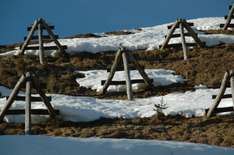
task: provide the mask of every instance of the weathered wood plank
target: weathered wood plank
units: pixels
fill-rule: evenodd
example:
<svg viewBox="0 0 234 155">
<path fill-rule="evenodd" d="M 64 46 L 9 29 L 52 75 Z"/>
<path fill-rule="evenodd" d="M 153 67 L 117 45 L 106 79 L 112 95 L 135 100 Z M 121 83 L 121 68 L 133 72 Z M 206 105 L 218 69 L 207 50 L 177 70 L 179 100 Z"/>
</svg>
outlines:
<svg viewBox="0 0 234 155">
<path fill-rule="evenodd" d="M 42 39 L 46 41 L 50 41 L 51 39 L 49 35 L 44 35 L 43 34 Z M 31 40 L 36 41 L 38 40 L 38 36 L 35 36 L 35 35 L 31 37 Z M 57 35 L 55 35 L 56 39 L 57 39 L 60 37 Z M 27 37 L 24 37 L 24 39 L 25 41 Z"/>
<path fill-rule="evenodd" d="M 53 30 L 55 27 L 56 26 L 50 25 L 49 28 Z M 32 28 L 32 26 L 28 26 L 30 27 L 27 27 L 27 31 L 30 31 Z M 42 29 L 46 29 L 43 25 L 42 28 Z M 35 30 L 37 30 L 36 28 Z"/>
<path fill-rule="evenodd" d="M 181 37 L 181 34 L 173 34 L 172 33 L 171 38 L 176 38 Z M 189 37 L 192 35 L 189 33 L 184 33 L 184 36 Z M 166 38 L 167 36 L 168 35 L 163 36 Z"/>
<path fill-rule="evenodd" d="M 227 29 L 229 27 L 233 28 L 234 26 L 234 24 L 227 24 Z M 220 24 L 220 28 L 224 28 L 225 26 L 225 24 Z"/>
<path fill-rule="evenodd" d="M 187 22 L 189 26 L 194 26 L 194 23 L 190 22 Z M 172 28 L 174 24 L 170 25 L 168 25 L 167 28 L 170 29 Z M 174 28 L 179 28 L 179 25 L 178 25 Z"/>
<path fill-rule="evenodd" d="M 234 107 L 221 107 L 223 108 L 218 108 L 214 109 L 213 114 L 221 113 L 226 112 L 233 112 L 234 110 L 233 109 Z M 205 109 L 206 115 L 208 113 L 209 109 Z"/>
<path fill-rule="evenodd" d="M 0 122 L 2 122 L 5 115 L 7 111 L 10 107 L 14 101 L 15 96 L 18 94 L 20 88 L 25 81 L 26 79 L 25 75 L 22 75 L 16 84 L 9 97 L 6 104 L 4 106 L 1 112 L 0 117 Z"/>
<path fill-rule="evenodd" d="M 23 109 L 11 109 L 7 111 L 6 114 L 7 115 L 21 115 L 25 114 L 25 110 Z M 47 109 L 31 109 L 31 114 L 34 115 L 49 115 L 49 113 Z M 59 110 L 55 109 L 54 108 L 54 112 L 57 114 L 55 115 L 59 115 Z"/>
<path fill-rule="evenodd" d="M 232 94 L 226 94 L 221 97 L 223 98 L 232 98 Z M 212 99 L 215 99 L 217 96 L 218 95 L 212 95 Z"/>
<path fill-rule="evenodd" d="M 38 34 L 39 48 L 39 58 L 40 64 L 44 65 L 42 64 L 46 63 L 44 61 L 44 50 L 42 36 L 43 31 L 42 33 L 42 26 L 40 22 L 38 25 Z"/>
<path fill-rule="evenodd" d="M 25 99 L 25 133 L 26 135 L 30 135 L 31 133 L 31 75 L 28 71 L 26 74 L 26 91 L 25 96 L 26 94 Z"/>
<path fill-rule="evenodd" d="M 124 49 L 121 47 L 117 52 L 115 57 L 114 62 L 112 66 L 109 74 L 107 78 L 107 79 L 103 85 L 103 86 L 102 90 L 98 93 L 101 94 L 105 94 L 107 90 L 107 89 L 109 86 L 111 82 L 116 71 L 117 66 L 119 62 L 121 59 L 122 53 Z"/>
<path fill-rule="evenodd" d="M 223 17 L 226 19 L 228 19 L 228 15 L 227 15 Z M 232 15 L 231 18 L 234 19 L 234 15 Z"/>
<path fill-rule="evenodd" d="M 35 96 L 31 96 L 31 102 L 42 102 L 42 99 L 39 97 Z M 25 96 L 15 96 L 15 98 L 14 99 L 18 101 L 25 101 Z M 47 96 L 47 100 L 51 101 L 52 99 L 52 97 L 51 96 Z M 10 96 L 6 96 L 7 101 L 9 97 Z"/>
<path fill-rule="evenodd" d="M 117 66 L 116 71 L 124 71 L 124 67 L 122 66 Z M 135 66 L 131 64 L 132 65 L 127 66 L 129 67 L 129 70 L 136 70 L 136 67 Z M 111 66 L 107 66 L 107 72 L 110 72 L 111 68 Z M 144 69 L 143 65 L 142 68 Z"/>
<path fill-rule="evenodd" d="M 44 46 L 44 48 L 43 46 L 44 50 L 56 50 L 60 49 L 56 46 Z M 24 49 L 27 50 L 39 50 L 39 46 L 28 46 Z M 63 49 L 67 49 L 67 46 L 63 45 L 65 46 L 62 46 Z"/>
<path fill-rule="evenodd" d="M 164 47 L 166 48 L 177 48 L 181 49 L 182 47 L 182 43 L 176 43 L 172 44 L 169 44 Z M 198 44 L 196 43 L 185 43 L 187 47 L 191 47 L 198 46 Z"/>
<path fill-rule="evenodd" d="M 131 82 L 130 73 L 128 66 L 128 58 L 125 52 L 123 52 L 122 55 L 123 62 L 125 75 L 126 83 L 126 89 L 128 100 L 133 100 L 133 95 Z"/>
<path fill-rule="evenodd" d="M 188 48 L 187 48 L 184 34 L 184 28 L 182 23 L 179 24 L 180 29 L 180 33 L 182 45 L 183 52 L 184 60 L 187 60 L 187 54 Z"/>
<path fill-rule="evenodd" d="M 214 111 L 217 107 L 219 104 L 221 100 L 223 95 L 224 95 L 226 88 L 226 86 L 230 78 L 229 72 L 225 72 L 225 74 L 223 78 L 219 92 L 219 93 L 214 101 L 212 105 L 209 109 L 209 112 L 208 110 L 206 117 L 207 115 L 207 118 L 211 117 L 213 115 Z"/>
<path fill-rule="evenodd" d="M 126 81 L 112 81 L 111 80 L 110 85 L 126 85 Z M 144 83 L 146 82 L 142 79 L 131 79 L 131 83 L 133 84 L 140 83 Z M 107 80 L 102 80 L 101 83 L 102 86 L 106 81 Z M 153 82 L 153 79 L 150 79 L 151 83 Z"/>
</svg>

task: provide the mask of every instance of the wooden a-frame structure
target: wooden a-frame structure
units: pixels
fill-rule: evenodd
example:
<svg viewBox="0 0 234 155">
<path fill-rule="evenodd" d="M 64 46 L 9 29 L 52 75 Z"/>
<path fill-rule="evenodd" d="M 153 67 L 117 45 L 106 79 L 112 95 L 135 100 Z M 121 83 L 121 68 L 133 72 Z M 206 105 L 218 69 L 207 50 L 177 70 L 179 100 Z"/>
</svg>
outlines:
<svg viewBox="0 0 234 155">
<path fill-rule="evenodd" d="M 23 39 L 25 40 L 23 44 L 20 48 L 20 55 L 24 55 L 26 49 L 27 50 L 39 50 L 39 56 L 40 64 L 44 64 L 46 63 L 44 59 L 45 56 L 44 51 L 47 50 L 59 50 L 60 53 L 64 56 L 66 55 L 65 48 L 66 50 L 67 46 L 62 46 L 57 39 L 58 39 L 58 35 L 55 35 L 52 30 L 53 28 L 54 30 L 54 26 L 50 26 L 46 23 L 44 19 L 40 18 L 36 20 L 35 20 L 33 24 L 26 29 L 29 31 L 28 35 Z M 44 42 L 54 42 L 56 46 L 43 46 Z M 31 43 L 32 40 L 34 44 L 36 42 L 39 44 L 37 45 L 33 44 L 33 46 L 29 46 Z M 47 31 L 48 35 L 43 35 L 43 30 Z M 34 34 L 37 30 L 37 35 L 34 35 Z"/>
<path fill-rule="evenodd" d="M 211 117 L 212 116 L 217 113 L 228 112 L 234 112 L 234 106 L 231 107 L 227 107 L 217 108 L 223 98 L 232 98 L 233 104 L 234 105 L 234 70 L 229 70 L 231 71 L 226 71 L 223 78 L 218 95 L 213 95 L 212 98 L 214 101 L 210 108 L 208 109 L 206 109 L 206 113 L 205 113 L 207 118 Z M 225 94 L 225 91 L 228 86 L 229 82 L 230 84 L 231 90 L 231 94 Z"/>
<path fill-rule="evenodd" d="M 7 101 L 0 114 L 0 123 L 1 123 L 6 115 L 16 115 L 25 114 L 25 134 L 30 134 L 31 132 L 31 114 L 38 115 L 50 115 L 50 117 L 55 118 L 56 115 L 59 114 L 59 111 L 54 109 L 51 104 L 50 101 L 51 101 L 51 97 L 47 97 L 43 91 L 40 87 L 41 86 L 37 83 L 38 81 L 30 72 L 26 72 L 28 73 L 22 75 L 16 84 L 10 95 L 6 97 Z M 23 109 L 14 109 L 10 110 L 10 108 L 15 100 L 24 101 L 25 99 L 25 110 Z M 47 109 L 31 109 L 31 102 L 42 102 L 46 105 Z M 26 85 L 25 90 L 25 96 L 18 96 L 18 95 L 20 88 L 24 85 Z M 31 93 L 33 87 L 39 95 L 41 97 L 36 97 L 31 95 Z"/>
<path fill-rule="evenodd" d="M 233 4 L 229 6 L 229 11 L 228 15 L 224 16 L 224 17 L 226 21 L 226 23 L 224 24 L 220 24 L 220 27 L 224 29 L 222 30 L 227 30 L 230 26 L 230 28 L 234 28 L 234 24 L 231 23 L 231 22 L 234 17 L 234 4 Z"/>
<path fill-rule="evenodd" d="M 147 74 L 145 73 L 144 68 L 140 65 L 139 65 L 137 61 L 132 54 L 129 53 L 124 47 L 120 47 L 115 56 L 114 62 L 110 68 L 111 69 L 106 68 L 109 73 L 107 80 L 102 80 L 101 83 L 103 85 L 102 90 L 98 93 L 104 95 L 110 85 L 126 85 L 126 89 L 128 100 L 132 100 L 133 99 L 132 86 L 133 83 L 145 83 L 148 88 L 153 88 L 153 80 L 149 78 Z M 113 78 L 116 71 L 124 71 L 125 73 L 125 81 L 112 81 Z M 141 75 L 143 79 L 137 79 L 131 80 L 130 74 L 130 70 L 138 70 L 139 74 Z M 122 56 L 122 61 L 123 65 L 121 65 L 121 58 Z M 132 65 L 131 67 L 129 64 L 130 62 Z"/>
<path fill-rule="evenodd" d="M 165 39 L 162 45 L 159 46 L 161 50 L 165 49 L 166 48 L 182 48 L 183 50 L 184 61 L 185 60 L 187 60 L 187 55 L 188 47 L 198 46 L 200 47 L 204 47 L 205 45 L 205 43 L 200 40 L 195 32 L 191 27 L 192 25 L 193 27 L 193 23 L 190 23 L 188 22 L 184 19 L 177 19 L 175 23 L 173 24 L 168 26 L 169 31 L 167 35 L 166 34 Z M 178 38 L 179 36 L 181 39 L 181 43 L 171 44 L 169 44 L 170 39 L 174 38 Z M 195 42 L 196 43 L 187 43 L 185 37 L 192 37 Z M 177 29 L 179 28 L 180 33 L 178 34 L 174 34 L 176 29 Z M 187 32 L 184 31 L 187 30 Z"/>
</svg>

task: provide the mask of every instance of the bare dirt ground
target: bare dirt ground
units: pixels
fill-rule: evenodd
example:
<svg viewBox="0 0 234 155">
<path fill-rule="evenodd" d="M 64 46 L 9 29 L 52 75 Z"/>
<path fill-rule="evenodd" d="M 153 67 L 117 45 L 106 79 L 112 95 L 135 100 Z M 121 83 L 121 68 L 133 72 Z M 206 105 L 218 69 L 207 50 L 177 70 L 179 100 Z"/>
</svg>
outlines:
<svg viewBox="0 0 234 155">
<path fill-rule="evenodd" d="M 221 146 L 234 147 L 234 115 L 227 115 L 225 116 L 217 116 L 212 118 L 208 120 L 204 120 L 204 118 L 186 118 L 179 116 L 170 116 L 166 117 L 162 116 L 160 117 L 154 116 L 150 118 L 146 118 L 124 119 L 101 119 L 97 121 L 85 123 L 77 123 L 71 122 L 55 121 L 51 120 L 44 124 L 34 124 L 32 130 L 33 134 L 43 134 L 53 136 L 60 136 L 83 137 L 91 137 L 114 138 L 146 139 L 172 140 L 177 141 L 182 141 L 215 145 Z M 24 134 L 24 124 L 12 124 L 2 123 L 0 126 L 0 136 L 5 134 L 9 135 L 14 134 Z"/>
</svg>

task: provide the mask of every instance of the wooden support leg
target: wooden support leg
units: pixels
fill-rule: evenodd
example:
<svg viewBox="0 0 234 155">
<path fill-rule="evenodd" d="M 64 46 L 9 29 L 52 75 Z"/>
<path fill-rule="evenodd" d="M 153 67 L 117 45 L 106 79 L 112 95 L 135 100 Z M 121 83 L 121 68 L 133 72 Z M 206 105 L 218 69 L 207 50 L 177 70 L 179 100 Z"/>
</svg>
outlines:
<svg viewBox="0 0 234 155">
<path fill-rule="evenodd" d="M 169 42 L 171 38 L 171 37 L 179 23 L 177 20 L 176 22 L 172 27 L 169 32 L 166 38 L 161 47 L 161 50 L 163 50 Z"/>
<path fill-rule="evenodd" d="M 126 88 L 128 100 L 132 100 L 133 99 L 132 88 L 130 76 L 130 72 L 128 66 L 128 60 L 125 52 L 123 52 L 122 55 L 123 62 L 125 74 L 126 82 Z"/>
<path fill-rule="evenodd" d="M 117 54 L 116 54 L 114 62 L 111 68 L 110 72 L 106 81 L 104 84 L 102 90 L 98 93 L 101 94 L 105 94 L 110 84 L 110 83 L 114 76 L 116 69 L 121 57 L 123 50 L 121 47 L 117 52 Z"/>
<path fill-rule="evenodd" d="M 183 51 L 184 60 L 187 60 L 187 53 L 188 49 L 186 45 L 184 33 L 184 28 L 182 23 L 179 24 L 180 29 L 181 39 Z"/>
<path fill-rule="evenodd" d="M 219 104 L 221 100 L 223 95 L 224 95 L 226 88 L 227 82 L 229 81 L 230 77 L 229 72 L 226 72 L 222 81 L 221 86 L 219 92 L 219 93 L 214 101 L 214 102 L 210 108 L 209 107 L 209 112 L 208 110 L 206 117 L 207 115 L 207 119 L 208 118 L 212 116 L 214 111 L 217 107 Z"/>
<path fill-rule="evenodd" d="M 56 37 L 47 24 L 43 19 L 40 19 L 40 20 L 42 24 L 46 29 L 50 37 L 54 42 L 58 48 L 60 52 L 64 55 L 68 55 L 67 54 L 64 50 L 59 42 L 56 38 Z"/>
<path fill-rule="evenodd" d="M 43 66 L 44 62 L 44 54 L 43 45 L 42 34 L 43 30 L 42 32 L 42 26 L 40 22 L 38 25 L 38 33 L 39 47 L 39 58 L 40 64 L 42 64 Z"/>
<path fill-rule="evenodd" d="M 36 90 L 40 96 L 42 100 L 45 104 L 48 109 L 48 111 L 50 115 L 50 117 L 55 118 L 56 114 L 50 102 L 46 96 L 45 94 L 37 83 L 37 81 L 34 81 L 36 80 L 32 78 L 32 84 L 33 86 Z"/>
<path fill-rule="evenodd" d="M 230 73 L 230 79 L 231 91 L 232 95 L 233 107 L 233 111 L 234 109 L 234 70 L 231 70 Z"/>
<path fill-rule="evenodd" d="M 14 100 L 18 93 L 20 88 L 25 81 L 26 79 L 25 75 L 22 75 L 15 86 L 10 95 L 8 99 L 6 104 L 1 111 L 0 118 L 0 122 L 2 122 L 4 117 L 5 116 L 7 111 L 10 107 L 14 101 Z"/>
<path fill-rule="evenodd" d="M 233 12 L 234 14 L 234 5 L 232 5 L 232 7 L 229 12 L 228 17 L 224 26 L 223 29 L 226 30 L 228 29 L 228 25 L 231 23 Z"/>
<path fill-rule="evenodd" d="M 29 72 L 27 72 L 26 75 L 26 80 L 27 78 L 26 85 L 26 90 L 25 105 L 25 133 L 26 135 L 30 135 L 31 133 L 31 76 Z"/>
<path fill-rule="evenodd" d="M 196 43 L 201 47 L 204 47 L 204 45 L 198 37 L 192 28 L 188 25 L 186 21 L 184 19 L 183 24 L 183 25 L 187 30 L 189 34 L 190 32 L 190 34 L 193 38 Z"/>
<path fill-rule="evenodd" d="M 134 65 L 138 71 L 139 73 L 142 77 L 144 81 L 147 86 L 148 87 L 152 89 L 153 89 L 154 86 L 153 86 L 151 81 L 147 74 L 145 72 L 143 68 L 142 70 L 142 67 L 138 64 L 136 59 L 130 54 L 126 53 L 128 56 L 130 62 L 134 64 Z"/>
<path fill-rule="evenodd" d="M 25 41 L 22 46 L 19 54 L 22 55 L 23 55 L 26 47 L 29 43 L 34 32 L 38 24 L 38 20 L 35 20 L 33 25 Z"/>
</svg>

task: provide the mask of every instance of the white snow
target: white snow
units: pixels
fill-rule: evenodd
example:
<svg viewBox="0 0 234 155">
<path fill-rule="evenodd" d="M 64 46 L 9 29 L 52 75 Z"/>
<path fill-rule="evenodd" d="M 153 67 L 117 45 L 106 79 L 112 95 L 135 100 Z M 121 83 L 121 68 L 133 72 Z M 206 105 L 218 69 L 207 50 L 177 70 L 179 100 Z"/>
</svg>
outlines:
<svg viewBox="0 0 234 155">
<path fill-rule="evenodd" d="M 175 72 L 171 70 L 159 69 L 145 69 L 145 71 L 149 77 L 150 78 L 154 80 L 153 84 L 155 85 L 153 86 L 163 86 L 170 85 L 176 83 L 182 83 L 185 81 L 182 76 L 178 75 L 175 75 Z M 105 70 L 91 70 L 87 71 L 78 71 L 81 73 L 85 75 L 85 77 L 83 78 L 77 78 L 76 81 L 82 86 L 87 88 L 91 88 L 93 90 L 97 90 L 97 91 L 101 90 L 102 86 L 101 84 L 101 80 L 106 80 L 108 76 L 109 73 Z M 118 71 L 120 72 L 116 72 L 114 76 L 113 81 L 124 81 L 124 71 Z M 107 91 L 125 91 L 125 85 L 120 85 L 116 86 L 110 86 Z M 132 81 L 134 79 L 143 79 L 140 75 L 137 70 L 134 70 L 130 72 L 131 77 Z M 140 83 L 142 84 L 133 84 L 133 90 L 135 91 L 139 91 L 145 88 L 145 83 Z"/>
<path fill-rule="evenodd" d="M 150 155 L 199 155 L 234 155 L 234 149 L 230 148 L 220 147 L 202 144 L 197 144 L 181 142 L 167 141 L 152 140 L 120 139 L 112 139 L 90 138 L 71 138 L 59 137 L 37 136 L 21 136 L 0 136 L 0 147 L 1 145 L 0 154 L 3 155 L 69 155 L 75 155 L 79 154 L 84 155 L 141 155 L 145 154 Z"/>
<path fill-rule="evenodd" d="M 104 37 L 98 38 L 83 38 L 63 39 L 59 39 L 59 42 L 63 45 L 67 45 L 68 47 L 67 52 L 70 54 L 74 54 L 78 52 L 89 52 L 93 53 L 109 51 L 116 51 L 121 44 L 130 50 L 144 49 L 149 50 L 157 49 L 164 40 L 164 36 L 168 33 L 167 25 L 173 23 L 168 23 L 166 24 L 143 28 L 141 27 L 142 31 L 135 31 L 136 33 L 134 34 L 114 36 L 112 35 L 108 35 Z M 206 18 L 200 18 L 196 19 L 188 20 L 188 22 L 192 22 L 196 25 L 192 26 L 194 30 L 201 30 L 220 29 L 218 24 L 225 23 L 224 17 L 208 17 Z M 207 46 L 211 46 L 216 45 L 222 43 L 234 43 L 234 35 L 212 34 L 206 34 L 197 31 L 199 38 L 207 43 Z M 0 55 L 7 55 L 18 54 L 19 50 L 15 50 L 5 53 Z M 170 40 L 170 43 L 180 42 L 180 38 Z M 192 38 L 187 38 L 187 42 L 193 42 Z M 30 50 L 25 53 L 36 53 L 32 50 Z M 55 55 L 55 51 L 52 51 L 51 55 Z M 50 45 L 55 43 L 49 43 L 45 46 Z"/>
<path fill-rule="evenodd" d="M 163 100 L 168 108 L 162 111 L 167 115 L 173 115 L 180 114 L 187 117 L 196 116 L 203 116 L 206 108 L 208 108 L 212 103 L 212 95 L 217 94 L 219 89 L 208 89 L 202 88 L 195 91 L 179 92 L 172 93 L 164 96 L 156 96 L 145 98 L 137 98 L 133 101 L 123 100 L 101 99 L 90 97 L 72 96 L 52 94 L 52 104 L 55 108 L 60 110 L 60 116 L 63 120 L 76 121 L 74 122 L 87 121 L 91 121 L 99 119 L 102 117 L 109 118 L 127 118 L 146 117 L 150 117 L 157 113 L 154 109 L 154 104 L 160 104 Z M 7 115 L 5 118 L 6 121 L 11 122 L 24 122 L 24 115 Z M 18 101 L 12 104 L 12 109 L 23 109 L 26 104 L 22 101 Z M 232 99 L 225 99 L 220 102 L 220 107 L 232 106 Z M 45 108 L 45 104 L 37 102 L 32 102 L 32 108 Z M 46 121 L 45 116 L 40 116 L 36 115 L 38 116 L 32 118 L 33 122 Z M 0 109 L 2 109 L 6 102 L 6 98 L 0 98 Z M 230 93 L 230 89 L 227 89 L 226 93 Z"/>
</svg>

